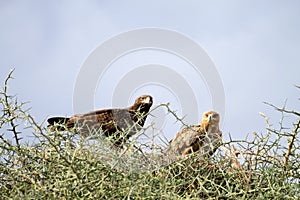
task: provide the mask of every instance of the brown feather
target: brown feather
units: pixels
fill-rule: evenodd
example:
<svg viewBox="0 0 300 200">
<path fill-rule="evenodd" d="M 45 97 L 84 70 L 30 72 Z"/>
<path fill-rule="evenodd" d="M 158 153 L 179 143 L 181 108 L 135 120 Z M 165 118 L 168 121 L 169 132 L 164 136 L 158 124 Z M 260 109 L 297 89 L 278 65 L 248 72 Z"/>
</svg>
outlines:
<svg viewBox="0 0 300 200">
<path fill-rule="evenodd" d="M 78 114 L 73 116 L 69 118 L 63 118 L 59 117 L 49 118 L 48 121 L 50 127 L 55 125 L 54 122 L 60 124 L 65 125 L 65 129 L 59 128 L 58 131 L 64 130 L 68 129 L 68 130 L 86 137 L 90 135 L 98 134 L 101 132 L 108 137 L 112 137 L 115 145 L 120 146 L 131 136 L 133 135 L 142 128 L 144 124 L 153 101 L 151 95 L 142 95 L 136 99 L 134 104 L 131 106 L 126 108 L 106 109 L 94 111 L 84 114 Z M 64 120 L 57 120 L 59 119 L 66 119 Z M 123 134 L 126 133 L 126 135 Z"/>
<path fill-rule="evenodd" d="M 171 141 L 169 146 L 166 151 L 167 154 L 172 157 L 171 159 L 175 160 L 181 157 L 183 157 L 189 154 L 196 153 L 201 157 L 205 157 L 210 156 L 214 153 L 218 146 L 222 141 L 222 133 L 219 129 L 219 121 L 220 119 L 219 114 L 213 111 L 209 111 L 204 113 L 201 121 L 199 125 L 195 125 L 187 127 L 183 129 L 178 133 L 176 135 Z"/>
</svg>

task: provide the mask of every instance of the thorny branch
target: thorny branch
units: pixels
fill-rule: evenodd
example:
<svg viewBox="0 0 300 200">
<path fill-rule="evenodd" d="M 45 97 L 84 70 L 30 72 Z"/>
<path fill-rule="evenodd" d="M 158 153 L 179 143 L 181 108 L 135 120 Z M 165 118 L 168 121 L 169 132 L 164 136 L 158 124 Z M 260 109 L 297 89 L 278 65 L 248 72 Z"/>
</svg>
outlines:
<svg viewBox="0 0 300 200">
<path fill-rule="evenodd" d="M 267 132 L 254 135 L 254 140 L 231 140 L 222 144 L 221 150 L 205 163 L 195 163 L 192 159 L 193 164 L 185 164 L 190 162 L 174 162 L 166 168 L 159 166 L 149 173 L 125 172 L 104 164 L 103 155 L 110 156 L 107 151 L 96 152 L 81 147 L 75 149 L 61 146 L 61 136 L 52 138 L 52 135 L 27 112 L 23 111 L 22 104 L 16 104 L 13 97 L 6 94 L 7 90 L 8 79 L 12 78 L 10 73 L 6 80 L 4 89 L 1 93 L 1 103 L 5 113 L 2 117 L 4 121 L 0 118 L 0 126 L 5 123 L 9 126 L 16 127 L 20 130 L 24 127 L 17 127 L 20 118 L 27 122 L 30 128 L 34 129 L 33 134 L 38 140 L 37 144 L 20 145 L 5 139 L 5 135 L 0 135 L 0 194 L 0 198 L 35 198 L 39 197 L 60 199 L 69 198 L 92 198 L 96 199 L 107 198 L 113 199 L 128 198 L 142 198 L 154 194 L 153 199 L 157 199 L 164 195 L 167 199 L 182 198 L 209 199 L 219 198 L 244 199 L 270 198 L 274 196 L 280 199 L 289 198 L 294 199 L 299 198 L 299 156 L 294 154 L 299 151 L 299 145 L 298 134 L 300 130 L 300 118 L 295 122 L 292 130 L 285 131 L 282 115 L 278 130 L 272 129 L 266 116 Z M 122 157 L 125 163 L 141 162 L 137 166 L 147 165 L 145 157 Z M 176 113 L 170 109 L 169 104 L 162 104 L 151 110 L 166 106 L 168 112 L 184 125 L 188 126 Z M 299 116 L 299 112 L 288 110 L 268 104 L 282 112 Z M 136 152 L 148 157 L 137 146 L 132 155 Z M 9 104 L 12 114 L 10 115 L 5 105 Z M 16 152 L 19 156 L 11 156 L 11 152 Z M 20 137 L 19 132 L 15 129 L 16 136 Z M 151 128 L 152 124 L 142 129 Z M 126 194 L 130 188 L 130 196 Z M 18 164 L 11 167 L 13 162 Z M 284 141 L 288 137 L 288 144 Z M 14 124 L 9 124 L 11 119 Z M 287 169 L 291 173 L 286 173 Z M 8 157 L 9 161 L 4 160 Z"/>
<path fill-rule="evenodd" d="M 288 165 L 289 157 L 292 153 L 293 146 L 296 138 L 299 131 L 300 122 L 300 118 L 299 118 L 291 134 L 287 135 L 290 137 L 288 142 L 287 151 L 285 154 L 284 159 L 284 166 L 287 167 Z M 283 113 L 293 114 L 297 116 L 300 116 L 300 113 L 296 111 L 292 110 L 287 110 L 284 105 L 284 107 L 280 108 L 272 104 L 265 102 L 264 103 Z M 282 121 L 281 123 L 281 129 L 283 128 Z M 276 131 L 272 130 L 270 131 L 275 132 L 278 134 Z M 295 87 L 300 88 L 299 86 L 297 86 Z"/>
<path fill-rule="evenodd" d="M 11 79 L 13 79 L 12 74 L 14 72 L 14 68 L 8 75 L 6 79 L 5 79 L 3 92 L 0 93 L 4 96 L 3 103 L 4 108 L 3 109 L 3 117 L 4 117 L 6 113 L 8 116 L 8 120 L 11 127 L 11 129 L 8 129 L 8 130 L 13 132 L 16 144 L 19 149 L 20 147 L 20 142 L 19 142 L 21 138 L 18 137 L 18 136 L 21 132 L 18 131 L 17 128 L 18 125 L 14 122 L 17 118 L 16 114 L 15 113 L 16 109 L 18 109 L 18 107 L 19 106 L 15 105 L 17 107 L 13 108 L 12 108 L 11 104 L 9 101 L 12 97 L 7 94 L 8 86 L 8 81 Z"/>
<path fill-rule="evenodd" d="M 297 112 L 293 110 L 287 110 L 284 108 L 279 108 L 272 104 L 267 102 L 262 102 L 265 103 L 265 104 L 270 106 L 281 112 L 283 112 L 296 115 L 299 116 L 300 116 L 300 113 Z"/>
<path fill-rule="evenodd" d="M 288 148 L 286 153 L 285 155 L 284 166 L 287 167 L 288 163 L 289 157 L 291 154 L 295 139 L 296 139 L 297 135 L 297 134 L 299 131 L 300 124 L 300 120 L 299 118 L 297 124 L 295 124 L 295 127 L 293 131 L 292 130 L 292 134 L 290 140 L 288 144 Z"/>
<path fill-rule="evenodd" d="M 158 109 L 160 107 L 166 107 L 167 111 L 167 113 L 170 113 L 175 117 L 176 121 L 180 121 L 178 122 L 183 123 L 181 124 L 186 127 L 190 126 L 188 125 L 183 121 L 184 117 L 180 118 L 180 116 L 179 118 L 175 111 L 171 110 L 169 103 L 164 103 L 166 104 L 161 104 L 157 106 L 152 109 L 151 109 L 150 113 L 156 109 Z"/>
</svg>

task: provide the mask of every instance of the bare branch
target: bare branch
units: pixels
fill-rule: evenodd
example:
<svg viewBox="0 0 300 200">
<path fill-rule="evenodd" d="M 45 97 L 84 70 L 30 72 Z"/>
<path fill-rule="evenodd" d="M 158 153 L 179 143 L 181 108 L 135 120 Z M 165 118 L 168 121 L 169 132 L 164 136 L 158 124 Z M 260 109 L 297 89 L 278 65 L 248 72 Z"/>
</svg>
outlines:
<svg viewBox="0 0 300 200">
<path fill-rule="evenodd" d="M 293 129 L 292 134 L 290 140 L 288 144 L 288 148 L 286 153 L 285 155 L 284 166 L 287 167 L 288 163 L 289 157 L 291 154 L 295 139 L 297 136 L 298 130 L 299 132 L 300 122 L 300 118 L 295 126 L 294 131 Z"/>
<path fill-rule="evenodd" d="M 0 93 L 4 96 L 4 102 L 3 100 L 4 108 L 4 116 L 6 112 L 7 116 L 8 114 L 9 123 L 11 127 L 11 128 L 7 130 L 11 131 L 14 135 L 15 141 L 18 148 L 20 148 L 20 142 L 18 142 L 22 139 L 17 136 L 21 133 L 18 131 L 17 130 L 17 126 L 19 126 L 15 123 L 15 119 L 17 119 L 16 113 L 15 112 L 18 108 L 19 107 L 16 102 L 13 102 L 17 105 L 13 105 L 16 107 L 12 107 L 11 104 L 10 100 L 12 97 L 8 95 L 8 81 L 11 79 L 13 79 L 12 75 L 14 71 L 14 68 L 8 75 L 6 78 L 4 82 L 4 87 L 3 92 Z"/>
<path fill-rule="evenodd" d="M 268 105 L 272 107 L 281 112 L 283 112 L 296 115 L 299 116 L 300 116 L 300 113 L 297 112 L 293 110 L 287 110 L 284 108 L 279 108 L 274 105 L 267 102 L 263 102 L 263 103 Z"/>
</svg>

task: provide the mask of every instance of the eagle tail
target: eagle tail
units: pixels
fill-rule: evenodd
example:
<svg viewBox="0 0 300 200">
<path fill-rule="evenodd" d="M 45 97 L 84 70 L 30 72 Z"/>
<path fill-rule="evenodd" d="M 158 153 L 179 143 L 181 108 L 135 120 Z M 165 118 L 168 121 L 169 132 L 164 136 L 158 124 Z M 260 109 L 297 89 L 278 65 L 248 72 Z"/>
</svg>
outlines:
<svg viewBox="0 0 300 200">
<path fill-rule="evenodd" d="M 49 125 L 48 126 L 49 128 L 53 128 L 59 131 L 63 131 L 67 130 L 67 126 L 66 125 L 68 121 L 71 118 L 63 117 L 51 117 L 53 118 L 48 118 L 47 122 L 48 122 Z"/>
</svg>

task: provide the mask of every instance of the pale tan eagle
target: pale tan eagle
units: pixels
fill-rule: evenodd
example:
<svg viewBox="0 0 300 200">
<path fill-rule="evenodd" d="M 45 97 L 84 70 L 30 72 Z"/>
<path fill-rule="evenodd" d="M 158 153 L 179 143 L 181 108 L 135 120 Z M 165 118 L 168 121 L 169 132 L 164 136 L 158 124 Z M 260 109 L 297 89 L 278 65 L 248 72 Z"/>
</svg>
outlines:
<svg viewBox="0 0 300 200">
<path fill-rule="evenodd" d="M 47 120 L 49 124 L 50 130 L 65 131 L 70 131 L 81 135 L 86 137 L 92 135 L 102 133 L 106 136 L 112 138 L 113 143 L 117 146 L 121 147 L 128 138 L 138 132 L 143 126 L 145 122 L 150 109 L 153 103 L 153 98 L 149 95 L 142 95 L 136 99 L 133 105 L 129 107 L 125 108 L 118 108 L 106 109 L 94 111 L 84 114 L 78 114 L 71 117 L 52 117 Z"/>
<path fill-rule="evenodd" d="M 169 155 L 172 160 L 176 160 L 184 157 L 189 154 L 195 153 L 201 158 L 210 157 L 216 150 L 222 142 L 222 133 L 219 128 L 220 117 L 218 113 L 214 111 L 208 111 L 203 114 L 202 119 L 199 125 L 194 125 L 187 127 L 183 129 L 170 141 L 170 145 L 167 149 L 167 155 Z"/>
</svg>

